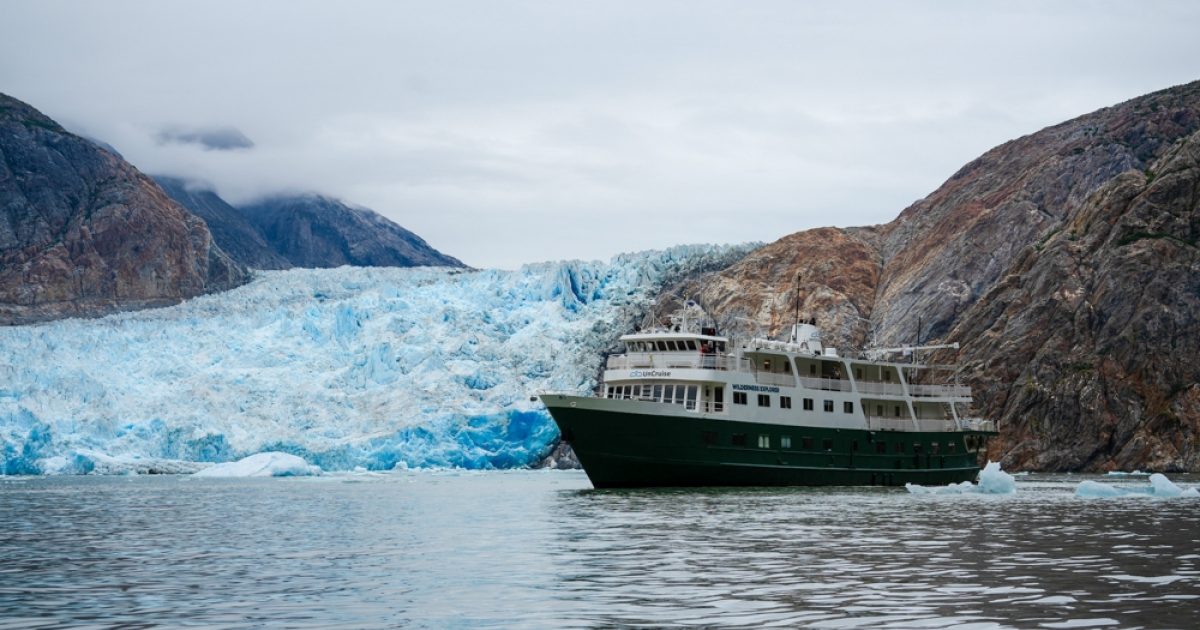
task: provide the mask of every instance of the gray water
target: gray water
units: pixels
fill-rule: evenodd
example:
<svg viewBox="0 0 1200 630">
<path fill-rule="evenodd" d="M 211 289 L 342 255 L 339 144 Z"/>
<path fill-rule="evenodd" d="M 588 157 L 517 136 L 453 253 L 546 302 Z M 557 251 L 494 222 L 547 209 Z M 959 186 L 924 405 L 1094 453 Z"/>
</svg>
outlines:
<svg viewBox="0 0 1200 630">
<path fill-rule="evenodd" d="M 1200 499 L 1078 499 L 1071 494 L 1081 477 L 1020 477 L 1018 493 L 1004 496 L 910 495 L 902 490 L 838 489 L 595 491 L 579 472 L 524 471 L 499 473 L 408 473 L 346 475 L 304 479 L 195 479 L 184 477 L 0 478 L 0 627 L 456 627 L 768 626 L 801 627 L 973 628 L 1098 627 L 1194 628 L 1200 625 Z M 1116 482 L 1145 485 L 1144 477 Z"/>
</svg>

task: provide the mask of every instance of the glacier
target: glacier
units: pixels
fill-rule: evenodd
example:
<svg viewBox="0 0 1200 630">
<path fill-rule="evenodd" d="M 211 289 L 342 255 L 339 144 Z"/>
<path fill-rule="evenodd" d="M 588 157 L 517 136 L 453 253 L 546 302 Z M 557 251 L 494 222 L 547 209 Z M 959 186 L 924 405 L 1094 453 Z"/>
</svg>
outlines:
<svg viewBox="0 0 1200 630">
<path fill-rule="evenodd" d="M 529 401 L 535 390 L 586 392 L 595 387 L 604 352 L 637 323 L 664 285 L 689 273 L 727 266 L 757 245 L 689 246 L 618 256 L 607 262 L 568 261 L 527 265 L 515 271 L 424 268 L 349 268 L 260 272 L 246 286 L 166 308 L 0 329 L 0 474 L 119 474 L 131 472 L 196 472 L 195 462 L 230 462 L 267 450 L 295 455 L 324 470 L 450 467 L 472 469 L 516 468 L 535 464 L 557 444 L 558 430 L 540 404 Z"/>
</svg>

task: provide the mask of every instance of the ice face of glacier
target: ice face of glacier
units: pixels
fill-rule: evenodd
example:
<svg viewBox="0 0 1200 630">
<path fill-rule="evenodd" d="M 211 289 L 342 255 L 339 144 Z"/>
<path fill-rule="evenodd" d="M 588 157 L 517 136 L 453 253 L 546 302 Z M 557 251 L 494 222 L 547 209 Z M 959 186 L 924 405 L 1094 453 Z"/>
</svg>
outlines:
<svg viewBox="0 0 1200 630">
<path fill-rule="evenodd" d="M 373 268 L 263 272 L 250 284 L 223 294 L 199 297 L 172 308 L 0 329 L 0 474 L 88 473 L 187 469 L 178 462 L 227 462 L 262 451 L 289 452 L 327 470 L 447 466 L 479 469 L 527 466 L 544 456 L 557 440 L 557 428 L 530 394 L 539 389 L 587 391 L 594 387 L 604 350 L 630 329 L 664 283 L 696 269 L 728 264 L 747 252 L 751 246 L 683 246 L 664 251 L 622 255 L 607 263 L 579 261 L 530 265 L 516 271 Z"/>
</svg>

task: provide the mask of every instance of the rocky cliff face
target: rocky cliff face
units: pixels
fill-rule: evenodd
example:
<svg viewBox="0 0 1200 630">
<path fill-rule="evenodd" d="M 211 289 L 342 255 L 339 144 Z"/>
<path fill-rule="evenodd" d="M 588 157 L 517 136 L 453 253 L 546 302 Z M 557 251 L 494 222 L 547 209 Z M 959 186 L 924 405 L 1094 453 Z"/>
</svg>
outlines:
<svg viewBox="0 0 1200 630">
<path fill-rule="evenodd" d="M 1091 470 L 1141 468 L 1200 470 L 1200 346 L 1200 280 L 1197 250 L 1200 234 L 1200 175 L 1196 167 L 1200 125 L 1200 81 L 1141 97 L 1001 145 L 964 167 L 934 193 L 903 211 L 893 223 L 869 228 L 810 230 L 771 244 L 724 271 L 669 288 L 670 295 L 697 299 L 732 332 L 780 334 L 792 321 L 790 303 L 798 273 L 803 311 L 832 333 L 827 341 L 845 347 L 863 346 L 873 332 L 884 343 L 914 342 L 920 321 L 923 340 L 935 338 L 963 343 L 958 359 L 964 381 L 975 388 L 978 412 L 997 420 L 1002 434 L 990 454 L 1012 467 Z"/>
<path fill-rule="evenodd" d="M 242 212 L 228 203 L 213 191 L 192 185 L 183 179 L 167 176 L 154 176 L 155 180 L 170 197 L 204 220 L 219 247 L 240 264 L 256 269 L 286 269 L 292 266 L 287 259 L 274 250 Z"/>
<path fill-rule="evenodd" d="M 434 249 L 418 236 L 368 209 L 349 206 L 335 199 L 314 195 L 271 198 L 240 209 L 273 248 L 292 265 L 299 267 L 376 266 L 440 266 L 463 267 L 463 263 Z"/>
<path fill-rule="evenodd" d="M 173 303 L 192 296 L 239 285 L 246 280 L 246 272 L 215 245 L 203 221 L 174 203 L 154 182 L 120 158 L 61 128 L 57 123 L 16 99 L 0 94 L 0 324 L 14 324 L 68 316 L 92 316 L 114 311 Z"/>
</svg>

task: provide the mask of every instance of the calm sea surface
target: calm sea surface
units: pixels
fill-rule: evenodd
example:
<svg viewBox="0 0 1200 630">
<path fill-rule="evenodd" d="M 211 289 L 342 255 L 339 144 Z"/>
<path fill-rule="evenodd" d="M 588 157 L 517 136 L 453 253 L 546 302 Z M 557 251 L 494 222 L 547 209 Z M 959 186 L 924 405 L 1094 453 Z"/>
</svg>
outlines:
<svg viewBox="0 0 1200 630">
<path fill-rule="evenodd" d="M 1098 627 L 1197 628 L 1200 624 L 1200 499 L 1078 499 L 1072 493 L 1081 476 L 1020 476 L 1018 493 L 1006 496 L 911 495 L 902 490 L 846 489 L 594 491 L 581 472 L 524 472 L 354 474 L 305 479 L 193 479 L 185 477 L 0 478 L 0 627 L 126 626 L 534 628 L 691 625 L 730 626 L 941 628 L 1065 628 Z M 1145 477 L 1103 482 L 1146 485 Z M 1186 486 L 1196 478 L 1174 477 Z"/>
</svg>

